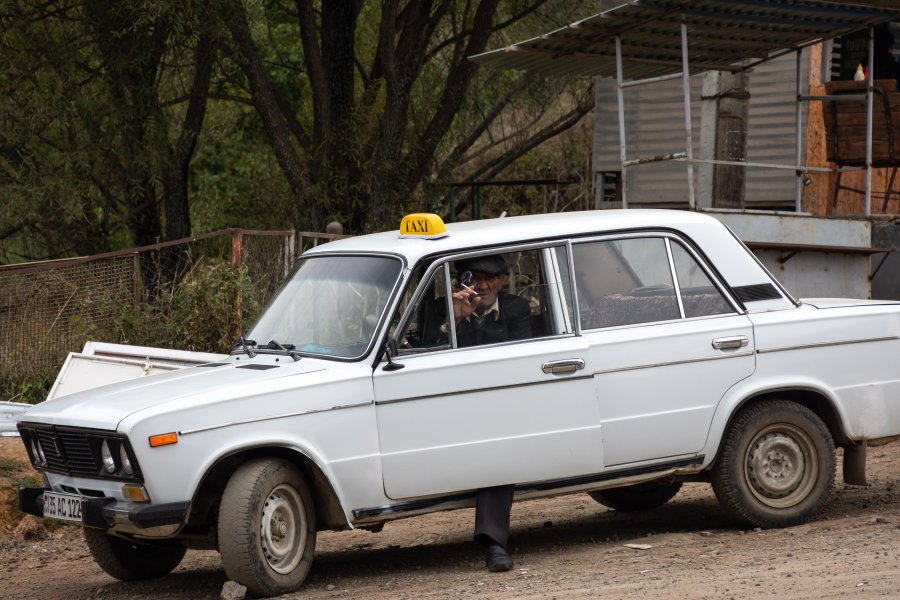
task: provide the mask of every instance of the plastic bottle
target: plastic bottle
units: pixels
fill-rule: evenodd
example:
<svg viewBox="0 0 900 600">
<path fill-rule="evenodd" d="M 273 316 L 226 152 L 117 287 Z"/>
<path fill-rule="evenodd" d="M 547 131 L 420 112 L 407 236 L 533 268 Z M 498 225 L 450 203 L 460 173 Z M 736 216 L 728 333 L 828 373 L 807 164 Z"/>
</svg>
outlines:
<svg viewBox="0 0 900 600">
<path fill-rule="evenodd" d="M 861 63 L 857 67 L 856 71 L 854 75 L 854 81 L 866 81 L 866 76 L 865 72 Z"/>
</svg>

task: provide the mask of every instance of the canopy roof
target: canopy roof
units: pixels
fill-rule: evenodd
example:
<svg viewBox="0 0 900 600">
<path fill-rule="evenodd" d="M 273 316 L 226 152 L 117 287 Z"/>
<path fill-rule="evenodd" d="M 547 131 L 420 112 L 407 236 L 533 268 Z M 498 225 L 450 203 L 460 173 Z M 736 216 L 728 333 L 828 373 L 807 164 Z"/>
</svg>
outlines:
<svg viewBox="0 0 900 600">
<path fill-rule="evenodd" d="M 812 0 L 632 0 L 625 4 L 532 39 L 471 57 L 477 63 L 494 67 L 535 71 L 561 75 L 572 74 L 616 77 L 616 57 L 615 36 L 621 36 L 624 79 L 640 79 L 679 73 L 682 69 L 681 38 L 682 15 L 686 19 L 690 68 L 691 74 L 711 70 L 741 70 L 770 59 L 787 50 L 793 50 L 827 39 L 900 18 L 898 1 L 878 0 L 867 3 Z"/>
</svg>

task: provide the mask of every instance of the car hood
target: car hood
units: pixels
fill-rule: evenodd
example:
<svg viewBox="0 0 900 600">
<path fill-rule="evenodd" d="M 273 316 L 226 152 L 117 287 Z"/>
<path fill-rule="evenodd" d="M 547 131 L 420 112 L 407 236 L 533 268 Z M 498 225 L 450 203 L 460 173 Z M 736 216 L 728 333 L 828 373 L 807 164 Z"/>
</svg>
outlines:
<svg viewBox="0 0 900 600">
<path fill-rule="evenodd" d="M 121 421 L 134 413 L 167 403 L 196 404 L 207 402 L 216 397 L 231 397 L 257 389 L 281 378 L 300 376 L 328 369 L 327 361 L 308 359 L 293 362 L 282 357 L 277 363 L 274 356 L 257 355 L 254 359 L 237 360 L 233 358 L 218 362 L 112 384 L 52 399 L 34 406 L 21 417 L 20 421 L 109 430 L 115 430 Z"/>
</svg>

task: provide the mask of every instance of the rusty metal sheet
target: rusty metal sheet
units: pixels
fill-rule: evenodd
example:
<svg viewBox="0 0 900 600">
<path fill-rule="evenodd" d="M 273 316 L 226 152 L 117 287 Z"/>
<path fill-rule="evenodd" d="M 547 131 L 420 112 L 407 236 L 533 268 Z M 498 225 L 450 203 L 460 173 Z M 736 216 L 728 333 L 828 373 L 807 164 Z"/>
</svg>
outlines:
<svg viewBox="0 0 900 600">
<path fill-rule="evenodd" d="M 738 70 L 752 67 L 777 55 L 780 51 L 804 47 L 820 40 L 839 36 L 900 17 L 900 8 L 894 3 L 829 2 L 818 0 L 634 0 L 536 38 L 471 57 L 473 61 L 487 66 L 544 72 L 559 75 L 576 74 L 615 77 L 615 36 L 621 36 L 625 79 L 641 79 L 678 73 L 682 70 L 680 26 L 683 17 L 687 24 L 691 74 L 712 70 Z"/>
</svg>

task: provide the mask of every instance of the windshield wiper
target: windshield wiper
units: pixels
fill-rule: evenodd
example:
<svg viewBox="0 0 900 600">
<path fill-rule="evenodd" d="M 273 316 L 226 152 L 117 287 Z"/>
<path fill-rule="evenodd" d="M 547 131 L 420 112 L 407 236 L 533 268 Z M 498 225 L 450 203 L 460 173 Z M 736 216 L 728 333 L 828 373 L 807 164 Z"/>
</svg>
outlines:
<svg viewBox="0 0 900 600">
<path fill-rule="evenodd" d="M 300 353 L 294 350 L 296 346 L 293 344 L 282 344 L 273 339 L 268 342 L 264 347 L 277 349 L 282 351 L 288 354 L 295 362 L 300 360 L 301 356 Z"/>
<path fill-rule="evenodd" d="M 256 341 L 245 339 L 242 335 L 238 340 L 238 344 L 244 352 L 246 352 L 249 358 L 254 358 L 257 354 L 251 350 L 250 346 L 255 346 L 257 345 Z"/>
</svg>

